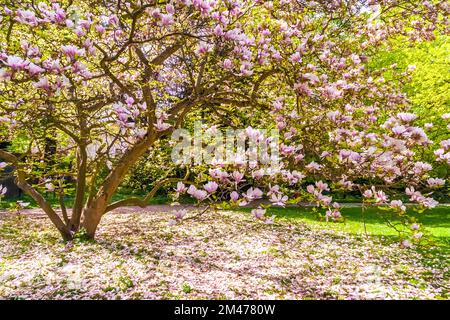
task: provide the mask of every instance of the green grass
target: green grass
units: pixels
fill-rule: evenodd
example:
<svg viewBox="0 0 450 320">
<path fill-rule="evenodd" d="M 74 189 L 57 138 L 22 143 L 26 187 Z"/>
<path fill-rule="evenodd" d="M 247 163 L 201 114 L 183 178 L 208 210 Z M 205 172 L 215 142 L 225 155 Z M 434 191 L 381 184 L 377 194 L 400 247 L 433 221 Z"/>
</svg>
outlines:
<svg viewBox="0 0 450 320">
<path fill-rule="evenodd" d="M 325 229 L 336 230 L 356 235 L 367 234 L 371 236 L 379 236 L 393 238 L 399 238 L 399 232 L 389 225 L 387 220 L 399 230 L 403 232 L 408 230 L 406 226 L 402 225 L 400 219 L 385 211 L 381 211 L 374 208 L 366 209 L 363 214 L 361 207 L 348 207 L 342 208 L 341 212 L 344 218 L 344 222 L 327 222 L 322 218 L 319 217 L 317 213 L 313 212 L 313 208 L 305 207 L 299 207 L 277 208 L 273 207 L 268 210 L 268 215 L 276 215 L 278 219 L 301 221 L 307 224 Z M 408 216 L 413 217 L 422 225 L 423 231 L 440 246 L 445 247 L 450 250 L 450 207 L 446 206 L 440 206 L 421 213 L 417 213 L 408 209 Z M 244 208 L 243 211 L 249 212 L 252 209 Z"/>
</svg>

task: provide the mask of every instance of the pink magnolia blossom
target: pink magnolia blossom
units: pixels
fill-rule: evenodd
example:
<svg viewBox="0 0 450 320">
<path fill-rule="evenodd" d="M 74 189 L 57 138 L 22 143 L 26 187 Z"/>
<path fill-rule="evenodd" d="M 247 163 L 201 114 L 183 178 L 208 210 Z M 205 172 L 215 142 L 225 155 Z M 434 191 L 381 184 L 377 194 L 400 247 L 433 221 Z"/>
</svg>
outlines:
<svg viewBox="0 0 450 320">
<path fill-rule="evenodd" d="M 55 186 L 50 182 L 49 182 L 45 184 L 45 187 L 48 192 L 53 192 L 55 190 Z"/>
<path fill-rule="evenodd" d="M 42 68 L 33 63 L 30 63 L 27 67 L 28 73 L 32 76 L 34 76 L 44 72 L 46 70 Z"/>
<path fill-rule="evenodd" d="M 4 196 L 5 196 L 6 192 L 7 192 L 7 188 L 4 186 L 0 184 L 0 198 Z"/>
<path fill-rule="evenodd" d="M 20 9 L 16 11 L 16 21 L 20 22 L 21 23 L 29 25 L 34 27 L 38 25 L 39 23 L 34 12 L 28 10 L 24 10 Z"/>
<path fill-rule="evenodd" d="M 197 189 L 195 186 L 191 185 L 188 189 L 187 193 L 189 194 L 196 199 L 200 201 L 201 201 L 205 200 L 208 196 L 208 194 L 205 190 Z"/>
<path fill-rule="evenodd" d="M 288 201 L 288 196 L 281 194 L 272 194 L 270 200 L 270 202 L 274 205 L 275 205 L 283 207 L 285 206 L 287 199 Z"/>
<path fill-rule="evenodd" d="M 17 56 L 8 56 L 6 63 L 11 69 L 16 70 L 22 70 L 26 68 L 28 66 L 29 62 Z"/>
<path fill-rule="evenodd" d="M 378 203 L 383 203 L 388 201 L 388 197 L 384 192 L 380 190 L 375 193 L 375 201 Z"/>
<path fill-rule="evenodd" d="M 47 92 L 50 92 L 51 90 L 51 86 L 49 82 L 47 77 L 41 77 L 39 81 L 34 83 L 34 87 L 41 89 Z"/>
<path fill-rule="evenodd" d="M 230 196 L 231 200 L 236 201 L 239 199 L 239 194 L 235 191 L 234 191 L 230 193 Z"/>
<path fill-rule="evenodd" d="M 159 119 L 158 118 L 157 123 L 154 124 L 156 130 L 159 131 L 164 131 L 170 128 L 171 126 L 171 124 L 166 123 Z"/>
<path fill-rule="evenodd" d="M 264 219 L 266 211 L 267 210 L 260 208 L 256 208 L 258 209 L 253 209 L 251 212 L 251 213 L 255 218 L 260 220 L 263 219 Z"/>
<path fill-rule="evenodd" d="M 312 172 L 320 170 L 322 167 L 321 165 L 313 161 L 314 162 L 311 162 L 307 165 L 305 167 L 307 170 Z"/>
<path fill-rule="evenodd" d="M 397 115 L 398 119 L 405 123 L 409 123 L 417 119 L 417 115 L 416 115 L 412 113 L 408 113 L 402 112 L 404 113 L 398 113 Z"/>
<path fill-rule="evenodd" d="M 406 206 L 404 205 L 403 204 L 401 200 L 393 200 L 390 202 L 390 206 L 395 209 L 402 210 L 400 211 L 405 212 L 406 210 Z"/>
<path fill-rule="evenodd" d="M 184 183 L 180 181 L 180 182 L 177 183 L 177 186 L 175 190 L 178 194 L 182 194 L 186 192 L 187 190 L 187 188 Z"/>
<path fill-rule="evenodd" d="M 229 59 L 225 59 L 222 64 L 223 68 L 227 70 L 231 70 L 233 68 L 233 64 L 231 60 Z"/>
<path fill-rule="evenodd" d="M 259 199 L 263 196 L 263 192 L 258 188 L 256 188 L 250 187 L 244 195 L 244 198 L 248 201 L 250 202 L 254 200 Z"/>
<path fill-rule="evenodd" d="M 316 183 L 315 181 L 315 185 L 320 192 L 325 191 L 329 191 L 329 189 L 328 184 L 321 181 L 317 181 Z"/>
<path fill-rule="evenodd" d="M 209 193 L 214 193 L 217 189 L 219 185 L 215 182 L 213 181 L 212 181 L 208 182 L 208 183 L 204 185 L 204 189 Z"/>
<path fill-rule="evenodd" d="M 408 240 L 403 240 L 401 243 L 402 247 L 407 248 L 412 248 L 412 243 Z"/>
<path fill-rule="evenodd" d="M 443 186 L 445 185 L 445 181 L 444 179 L 436 178 L 430 178 L 426 180 L 428 181 L 427 182 L 430 187 L 438 188 Z"/>
</svg>

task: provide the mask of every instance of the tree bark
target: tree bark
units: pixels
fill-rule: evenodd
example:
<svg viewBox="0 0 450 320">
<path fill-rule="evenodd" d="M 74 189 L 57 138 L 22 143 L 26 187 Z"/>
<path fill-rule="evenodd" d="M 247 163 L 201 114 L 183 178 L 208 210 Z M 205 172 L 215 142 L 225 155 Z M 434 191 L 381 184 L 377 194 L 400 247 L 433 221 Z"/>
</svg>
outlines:
<svg viewBox="0 0 450 320">
<path fill-rule="evenodd" d="M 26 182 L 24 174 L 20 169 L 18 172 L 17 184 L 21 189 L 35 200 L 44 211 L 53 223 L 60 233 L 62 237 L 65 241 L 69 241 L 73 239 L 73 235 L 69 228 L 67 227 L 54 210 L 51 206 L 43 197 L 40 193 L 39 193 L 31 186 Z"/>
<path fill-rule="evenodd" d="M 27 177 L 25 172 L 23 170 L 19 165 L 19 159 L 12 154 L 4 150 L 0 150 L 0 158 L 5 160 L 17 166 L 17 176 L 16 183 L 18 187 L 35 200 L 44 211 L 58 230 L 65 241 L 69 241 L 73 239 L 73 234 L 51 206 L 38 191 L 31 186 L 26 180 Z"/>
<path fill-rule="evenodd" d="M 79 229 L 81 216 L 82 212 L 84 197 L 85 199 L 86 185 L 87 158 L 86 146 L 83 144 L 79 146 L 79 158 L 77 166 L 78 168 L 76 186 L 76 195 L 69 226 L 72 231 L 75 232 Z"/>
<path fill-rule="evenodd" d="M 102 199 L 97 199 L 93 201 L 92 205 L 84 210 L 83 215 L 83 226 L 86 232 L 86 234 L 90 239 L 94 239 L 97 228 L 105 211 L 106 207 L 106 203 L 104 198 L 100 198 Z"/>
<path fill-rule="evenodd" d="M 131 166 L 136 163 L 139 159 L 153 144 L 156 138 L 156 134 L 151 134 L 149 131 L 149 136 L 142 141 L 126 151 L 116 166 L 105 179 L 94 198 L 90 202 L 83 212 L 83 225 L 89 238 L 94 238 L 97 227 L 102 217 L 106 212 L 107 206 L 118 187 Z"/>
</svg>

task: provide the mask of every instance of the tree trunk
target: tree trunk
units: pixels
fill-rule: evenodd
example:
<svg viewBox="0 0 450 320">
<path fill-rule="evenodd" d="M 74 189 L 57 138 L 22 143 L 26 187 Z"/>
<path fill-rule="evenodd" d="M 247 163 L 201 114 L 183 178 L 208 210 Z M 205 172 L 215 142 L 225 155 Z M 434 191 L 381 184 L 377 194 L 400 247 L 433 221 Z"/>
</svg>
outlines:
<svg viewBox="0 0 450 320">
<path fill-rule="evenodd" d="M 69 229 L 59 217 L 48 202 L 33 188 L 26 182 L 24 176 L 23 172 L 19 169 L 18 174 L 17 185 L 26 193 L 34 199 L 44 211 L 53 223 L 60 233 L 62 237 L 65 241 L 69 241 L 73 239 L 73 234 Z"/>
<path fill-rule="evenodd" d="M 77 170 L 76 191 L 76 195 L 71 216 L 69 228 L 74 232 L 78 231 L 80 225 L 80 221 L 83 207 L 83 202 L 85 197 L 86 187 L 87 162 L 86 144 L 84 144 L 79 147 L 79 157 L 77 165 Z"/>
<path fill-rule="evenodd" d="M 87 235 L 89 239 L 94 239 L 97 228 L 102 216 L 104 212 L 99 208 L 93 207 L 89 207 L 84 210 L 83 217 L 83 221 L 82 223 Z"/>
<path fill-rule="evenodd" d="M 82 224 L 86 231 L 88 237 L 93 239 L 98 225 L 103 215 L 105 214 L 107 206 L 113 195 L 131 166 L 136 163 L 145 152 L 154 142 L 156 137 L 152 134 L 146 139 L 135 145 L 124 154 L 118 164 L 108 175 L 94 198 L 83 212 L 83 222 Z"/>
</svg>

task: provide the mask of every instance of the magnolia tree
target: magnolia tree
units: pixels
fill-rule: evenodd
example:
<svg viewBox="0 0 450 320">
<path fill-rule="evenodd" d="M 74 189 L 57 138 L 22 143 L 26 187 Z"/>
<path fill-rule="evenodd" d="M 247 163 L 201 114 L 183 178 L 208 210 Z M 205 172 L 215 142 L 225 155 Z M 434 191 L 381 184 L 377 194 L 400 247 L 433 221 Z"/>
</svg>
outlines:
<svg viewBox="0 0 450 320">
<path fill-rule="evenodd" d="M 414 125 L 415 116 L 408 112 L 408 101 L 400 90 L 410 71 L 399 70 L 397 79 L 383 79 L 383 70 L 370 70 L 367 65 L 371 55 L 396 36 L 412 42 L 432 39 L 437 32 L 448 33 L 448 4 L 444 2 L 383 0 L 377 1 L 222 1 L 218 0 L 130 1 L 28 1 L 7 3 L 1 8 L 0 57 L 0 115 L 3 140 L 13 142 L 14 148 L 0 151 L 0 158 L 14 167 L 18 186 L 39 204 L 65 239 L 70 240 L 81 225 L 92 238 L 102 216 L 112 209 L 127 205 L 145 206 L 163 183 L 181 180 L 176 189 L 177 194 L 187 192 L 199 201 L 223 201 L 242 205 L 267 195 L 275 206 L 302 199 L 313 200 L 328 209 L 327 218 L 340 219 L 339 208 L 326 193 L 330 187 L 361 190 L 368 202 L 387 205 L 404 212 L 404 205 L 398 200 L 389 203 L 383 189 L 395 185 L 407 186 L 407 195 L 425 207 L 435 206 L 435 201 L 419 192 L 420 188 L 441 186 L 446 182 L 440 179 L 427 179 L 432 166 L 420 160 L 424 150 L 435 145 L 428 139 L 425 131 Z M 204 166 L 191 168 L 198 175 L 187 173 L 184 178 L 167 178 L 159 181 L 144 199 L 131 198 L 113 202 L 112 198 L 132 166 L 150 150 L 156 152 L 172 133 L 192 120 L 192 116 L 201 114 L 209 135 L 217 134 L 225 126 L 237 128 L 244 122 L 250 125 L 240 136 L 249 141 L 276 144 L 276 140 L 254 128 L 279 129 L 280 152 L 275 167 L 271 161 L 235 161 L 231 163 L 215 158 Z M 433 161 L 450 162 L 449 140 L 442 140 Z M 61 217 L 42 194 L 47 191 L 56 192 L 60 197 Z M 66 209 L 66 195 L 73 192 L 75 196 L 72 210 Z M 270 223 L 262 207 L 253 211 L 256 217 Z M 184 212 L 176 212 L 174 223 L 183 217 Z M 302 181 L 316 181 L 304 190 Z"/>
</svg>

